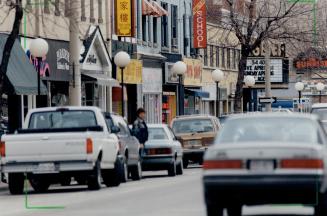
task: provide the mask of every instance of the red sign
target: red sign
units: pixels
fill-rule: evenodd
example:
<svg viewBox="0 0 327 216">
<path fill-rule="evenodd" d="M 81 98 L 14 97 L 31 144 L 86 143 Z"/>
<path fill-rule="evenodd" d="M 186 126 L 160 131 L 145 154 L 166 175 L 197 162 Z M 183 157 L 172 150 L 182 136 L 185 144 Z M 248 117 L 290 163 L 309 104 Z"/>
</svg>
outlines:
<svg viewBox="0 0 327 216">
<path fill-rule="evenodd" d="M 193 9 L 192 7 L 193 13 L 193 20 L 194 44 L 193 43 L 194 48 L 206 48 L 207 46 L 207 38 L 206 19 L 206 4 L 205 0 L 193 0 Z"/>
</svg>

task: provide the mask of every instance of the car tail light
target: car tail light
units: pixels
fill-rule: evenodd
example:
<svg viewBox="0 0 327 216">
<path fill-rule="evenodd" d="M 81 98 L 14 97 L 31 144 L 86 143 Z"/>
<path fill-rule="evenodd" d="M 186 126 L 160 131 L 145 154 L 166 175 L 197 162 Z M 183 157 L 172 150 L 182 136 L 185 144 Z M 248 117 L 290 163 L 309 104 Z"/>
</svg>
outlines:
<svg viewBox="0 0 327 216">
<path fill-rule="evenodd" d="M 205 160 L 203 164 L 203 169 L 242 169 L 243 167 L 243 162 L 240 160 Z"/>
<path fill-rule="evenodd" d="M 285 160 L 281 160 L 280 165 L 281 168 L 288 169 L 322 169 L 324 168 L 324 164 L 323 160 L 319 159 L 283 159 Z"/>
<path fill-rule="evenodd" d="M 5 155 L 5 142 L 1 141 L 0 144 L 0 155 L 1 157 L 5 157 L 6 153 Z"/>
<path fill-rule="evenodd" d="M 169 148 L 154 148 L 152 149 L 147 149 L 147 154 L 150 155 L 156 155 L 171 154 L 172 152 L 173 151 Z"/>
<path fill-rule="evenodd" d="M 91 138 L 87 138 L 86 141 L 86 150 L 87 154 L 92 154 L 93 152 L 93 140 Z"/>
</svg>

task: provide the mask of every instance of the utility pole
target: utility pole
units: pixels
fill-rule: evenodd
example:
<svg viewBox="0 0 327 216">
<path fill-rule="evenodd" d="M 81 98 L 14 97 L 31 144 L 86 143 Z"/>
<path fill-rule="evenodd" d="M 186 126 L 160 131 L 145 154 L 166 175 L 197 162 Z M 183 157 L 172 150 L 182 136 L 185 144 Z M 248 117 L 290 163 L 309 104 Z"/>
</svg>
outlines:
<svg viewBox="0 0 327 216">
<path fill-rule="evenodd" d="M 70 82 L 69 91 L 69 105 L 74 106 L 81 106 L 81 77 L 79 60 L 80 56 L 80 48 L 79 27 L 79 23 L 80 15 L 79 11 L 80 5 L 78 0 L 71 0 L 70 2 L 69 25 L 70 34 L 69 38 L 70 40 L 69 44 L 70 58 L 70 71 L 72 75 L 72 81 Z"/>
<path fill-rule="evenodd" d="M 271 53 L 270 49 L 270 45 L 268 39 L 266 39 L 265 42 L 265 49 L 264 47 L 265 53 L 265 97 L 268 98 L 272 98 L 271 85 L 271 77 L 270 60 L 270 53 Z M 271 103 L 266 103 L 265 108 L 266 108 L 266 112 L 272 112 Z"/>
</svg>

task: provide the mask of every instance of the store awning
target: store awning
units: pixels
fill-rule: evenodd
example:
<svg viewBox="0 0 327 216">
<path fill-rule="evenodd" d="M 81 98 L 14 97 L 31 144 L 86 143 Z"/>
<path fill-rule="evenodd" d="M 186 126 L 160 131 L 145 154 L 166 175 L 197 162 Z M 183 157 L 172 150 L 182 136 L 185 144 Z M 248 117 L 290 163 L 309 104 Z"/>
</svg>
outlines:
<svg viewBox="0 0 327 216">
<path fill-rule="evenodd" d="M 155 17 L 168 16 L 168 14 L 169 14 L 167 10 L 166 10 L 158 3 L 154 1 L 152 1 L 152 4 L 158 11 L 159 12 L 158 15 L 154 15 Z"/>
<path fill-rule="evenodd" d="M 147 0 L 142 0 L 142 15 L 147 15 L 160 16 L 160 11 L 155 7 Z"/>
<path fill-rule="evenodd" d="M 14 44 L 11 53 L 9 60 L 7 71 L 6 75 L 11 85 L 9 88 L 6 88 L 6 94 L 29 95 L 36 95 L 38 91 L 37 78 L 37 73 L 34 67 L 29 60 L 22 47 L 17 39 Z M 0 33 L 0 61 L 2 60 L 2 56 L 6 40 L 8 36 Z M 46 95 L 47 93 L 47 89 L 41 81 L 40 90 L 41 88 L 41 94 Z"/>
<path fill-rule="evenodd" d="M 96 80 L 99 85 L 107 86 L 112 87 L 118 87 L 120 86 L 119 82 L 115 79 L 114 79 L 107 75 L 103 74 L 87 73 L 83 73 L 82 75 L 89 77 L 92 79 Z"/>
<path fill-rule="evenodd" d="M 205 98 L 209 98 L 210 96 L 209 92 L 206 92 L 206 91 L 191 89 L 193 90 L 189 89 L 185 89 L 185 94 L 187 94 L 198 97 Z"/>
</svg>

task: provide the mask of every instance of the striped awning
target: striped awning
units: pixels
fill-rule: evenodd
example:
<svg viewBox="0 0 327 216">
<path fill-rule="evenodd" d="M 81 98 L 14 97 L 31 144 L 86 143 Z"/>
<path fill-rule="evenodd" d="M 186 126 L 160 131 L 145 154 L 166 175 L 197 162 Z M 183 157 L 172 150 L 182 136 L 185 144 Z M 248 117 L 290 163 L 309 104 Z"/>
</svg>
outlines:
<svg viewBox="0 0 327 216">
<path fill-rule="evenodd" d="M 153 7 L 157 8 L 155 9 L 159 11 L 158 15 L 154 15 L 155 17 L 168 16 L 168 14 L 169 14 L 167 10 L 165 10 L 161 5 L 160 6 L 158 2 L 152 1 L 152 3 Z"/>
<path fill-rule="evenodd" d="M 149 15 L 155 16 L 159 16 L 160 12 L 148 1 L 146 0 L 142 0 L 142 15 L 144 15 L 151 16 Z"/>
</svg>

